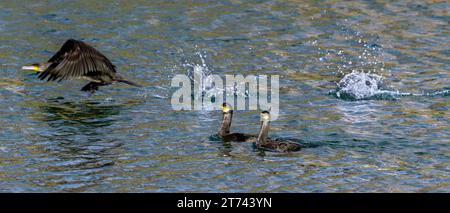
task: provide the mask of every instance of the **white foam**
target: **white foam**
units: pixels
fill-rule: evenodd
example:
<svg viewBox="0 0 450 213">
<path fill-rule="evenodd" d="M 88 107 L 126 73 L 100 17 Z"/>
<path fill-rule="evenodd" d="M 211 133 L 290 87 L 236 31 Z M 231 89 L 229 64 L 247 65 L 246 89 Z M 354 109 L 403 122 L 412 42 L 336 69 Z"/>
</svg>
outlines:
<svg viewBox="0 0 450 213">
<path fill-rule="evenodd" d="M 346 75 L 342 78 L 338 84 L 338 90 L 336 91 L 336 95 L 339 99 L 343 95 L 350 96 L 350 98 L 358 100 L 362 99 L 366 99 L 378 94 L 386 92 L 380 89 L 383 78 L 382 76 L 375 74 L 360 72 L 356 71 L 352 71 L 352 72 Z"/>
</svg>

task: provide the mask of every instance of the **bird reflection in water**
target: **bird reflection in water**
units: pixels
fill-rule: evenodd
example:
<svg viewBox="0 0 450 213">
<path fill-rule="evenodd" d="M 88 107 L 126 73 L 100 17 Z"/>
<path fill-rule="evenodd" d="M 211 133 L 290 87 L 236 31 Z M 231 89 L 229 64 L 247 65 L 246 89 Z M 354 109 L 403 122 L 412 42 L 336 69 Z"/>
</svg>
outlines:
<svg viewBox="0 0 450 213">
<path fill-rule="evenodd" d="M 40 170 L 49 171 L 48 176 L 40 177 L 38 181 L 40 185 L 47 185 L 56 186 L 63 191 L 82 191 L 83 188 L 88 188 L 101 183 L 104 179 L 108 177 L 108 167 L 112 166 L 117 160 L 123 141 L 119 141 L 114 134 L 114 129 L 110 127 L 116 122 L 114 117 L 120 113 L 124 105 L 106 105 L 101 103 L 89 101 L 84 101 L 74 102 L 66 101 L 62 98 L 48 99 L 45 104 L 39 104 L 38 109 L 40 115 L 45 115 L 34 119 L 47 124 L 50 128 L 43 128 L 47 131 L 38 132 L 31 140 L 35 142 L 37 150 L 44 159 L 50 159 Z"/>
</svg>

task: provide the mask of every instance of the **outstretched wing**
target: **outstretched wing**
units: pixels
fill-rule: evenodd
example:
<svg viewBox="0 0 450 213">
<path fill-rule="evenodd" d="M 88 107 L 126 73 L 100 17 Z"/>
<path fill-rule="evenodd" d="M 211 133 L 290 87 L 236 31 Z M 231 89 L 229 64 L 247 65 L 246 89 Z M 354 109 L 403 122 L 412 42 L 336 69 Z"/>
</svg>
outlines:
<svg viewBox="0 0 450 213">
<path fill-rule="evenodd" d="M 48 60 L 52 64 L 47 69 L 38 76 L 41 80 L 47 79 L 47 81 L 62 80 L 80 77 L 90 75 L 105 75 L 103 74 L 111 75 L 116 72 L 115 67 L 108 58 L 94 48 L 83 42 L 72 39 L 68 39 L 63 45 L 59 51 Z"/>
</svg>

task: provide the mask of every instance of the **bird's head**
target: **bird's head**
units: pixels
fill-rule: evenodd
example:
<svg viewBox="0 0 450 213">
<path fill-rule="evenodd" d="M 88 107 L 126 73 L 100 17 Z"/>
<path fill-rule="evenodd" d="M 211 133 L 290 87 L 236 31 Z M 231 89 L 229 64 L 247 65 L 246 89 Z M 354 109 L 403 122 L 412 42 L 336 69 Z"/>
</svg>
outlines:
<svg viewBox="0 0 450 213">
<path fill-rule="evenodd" d="M 221 107 L 223 113 L 227 113 L 232 112 L 232 108 L 231 105 L 230 105 L 227 103 L 223 103 Z"/>
<path fill-rule="evenodd" d="M 260 117 L 261 121 L 270 121 L 270 113 L 267 111 L 263 111 L 260 113 Z"/>
<path fill-rule="evenodd" d="M 30 71 L 41 72 L 45 71 L 49 65 L 48 63 L 34 63 L 34 64 L 23 66 L 22 65 L 22 70 L 26 70 Z"/>
</svg>

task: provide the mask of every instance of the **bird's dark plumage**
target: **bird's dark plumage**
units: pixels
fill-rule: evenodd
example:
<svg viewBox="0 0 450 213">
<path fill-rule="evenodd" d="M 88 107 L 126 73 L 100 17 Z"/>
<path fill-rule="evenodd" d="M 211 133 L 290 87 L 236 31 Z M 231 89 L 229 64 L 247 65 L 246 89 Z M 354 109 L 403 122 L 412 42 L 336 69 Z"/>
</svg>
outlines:
<svg viewBox="0 0 450 213">
<path fill-rule="evenodd" d="M 43 80 L 47 78 L 48 81 L 60 80 L 58 81 L 74 78 L 79 78 L 86 76 L 97 78 L 108 78 L 105 80 L 113 79 L 117 69 L 115 67 L 108 58 L 94 48 L 81 41 L 79 41 L 72 39 L 68 39 L 58 52 L 52 57 L 48 61 L 50 65 L 46 70 L 39 75 L 39 79 Z"/>
<path fill-rule="evenodd" d="M 38 78 L 42 80 L 53 81 L 59 81 L 73 79 L 84 79 L 91 82 L 82 88 L 82 91 L 93 91 L 97 90 L 99 86 L 103 86 L 111 84 L 115 82 L 122 82 L 131 85 L 140 87 L 140 85 L 131 81 L 125 79 L 116 73 L 116 68 L 109 59 L 93 47 L 81 41 L 69 39 L 63 45 L 58 52 L 45 63 L 35 64 L 31 66 L 24 66 L 24 68 L 31 68 L 37 71 L 41 71 Z"/>
<path fill-rule="evenodd" d="M 222 103 L 222 121 L 221 126 L 218 133 L 219 137 L 224 141 L 245 142 L 252 142 L 256 141 L 257 136 L 241 133 L 230 133 L 230 129 L 232 121 L 233 114 L 233 110 L 232 110 L 230 105 L 226 103 Z"/>
<path fill-rule="evenodd" d="M 260 116 L 261 118 L 261 128 L 256 142 L 256 146 L 261 149 L 270 151 L 285 152 L 293 152 L 301 150 L 302 146 L 296 142 L 292 142 L 288 140 L 278 139 L 272 139 L 268 138 L 269 127 L 270 119 L 270 113 L 267 111 L 263 111 Z"/>
<path fill-rule="evenodd" d="M 90 91 L 94 91 L 98 90 L 99 85 L 100 86 L 104 86 L 108 84 L 99 83 L 95 82 L 91 82 L 89 83 L 82 88 L 81 91 L 86 91 L 86 92 Z"/>
<path fill-rule="evenodd" d="M 265 143 L 263 144 L 257 142 L 256 145 L 259 148 L 263 150 L 281 152 L 293 152 L 300 151 L 302 148 L 303 147 L 299 144 L 294 142 L 286 141 L 279 139 L 273 140 L 269 138 L 267 138 Z"/>
<path fill-rule="evenodd" d="M 228 133 L 230 134 L 220 135 L 219 135 L 222 140 L 225 141 L 242 142 L 255 142 L 257 138 L 257 136 L 255 135 L 246 134 L 242 133 Z"/>
</svg>

